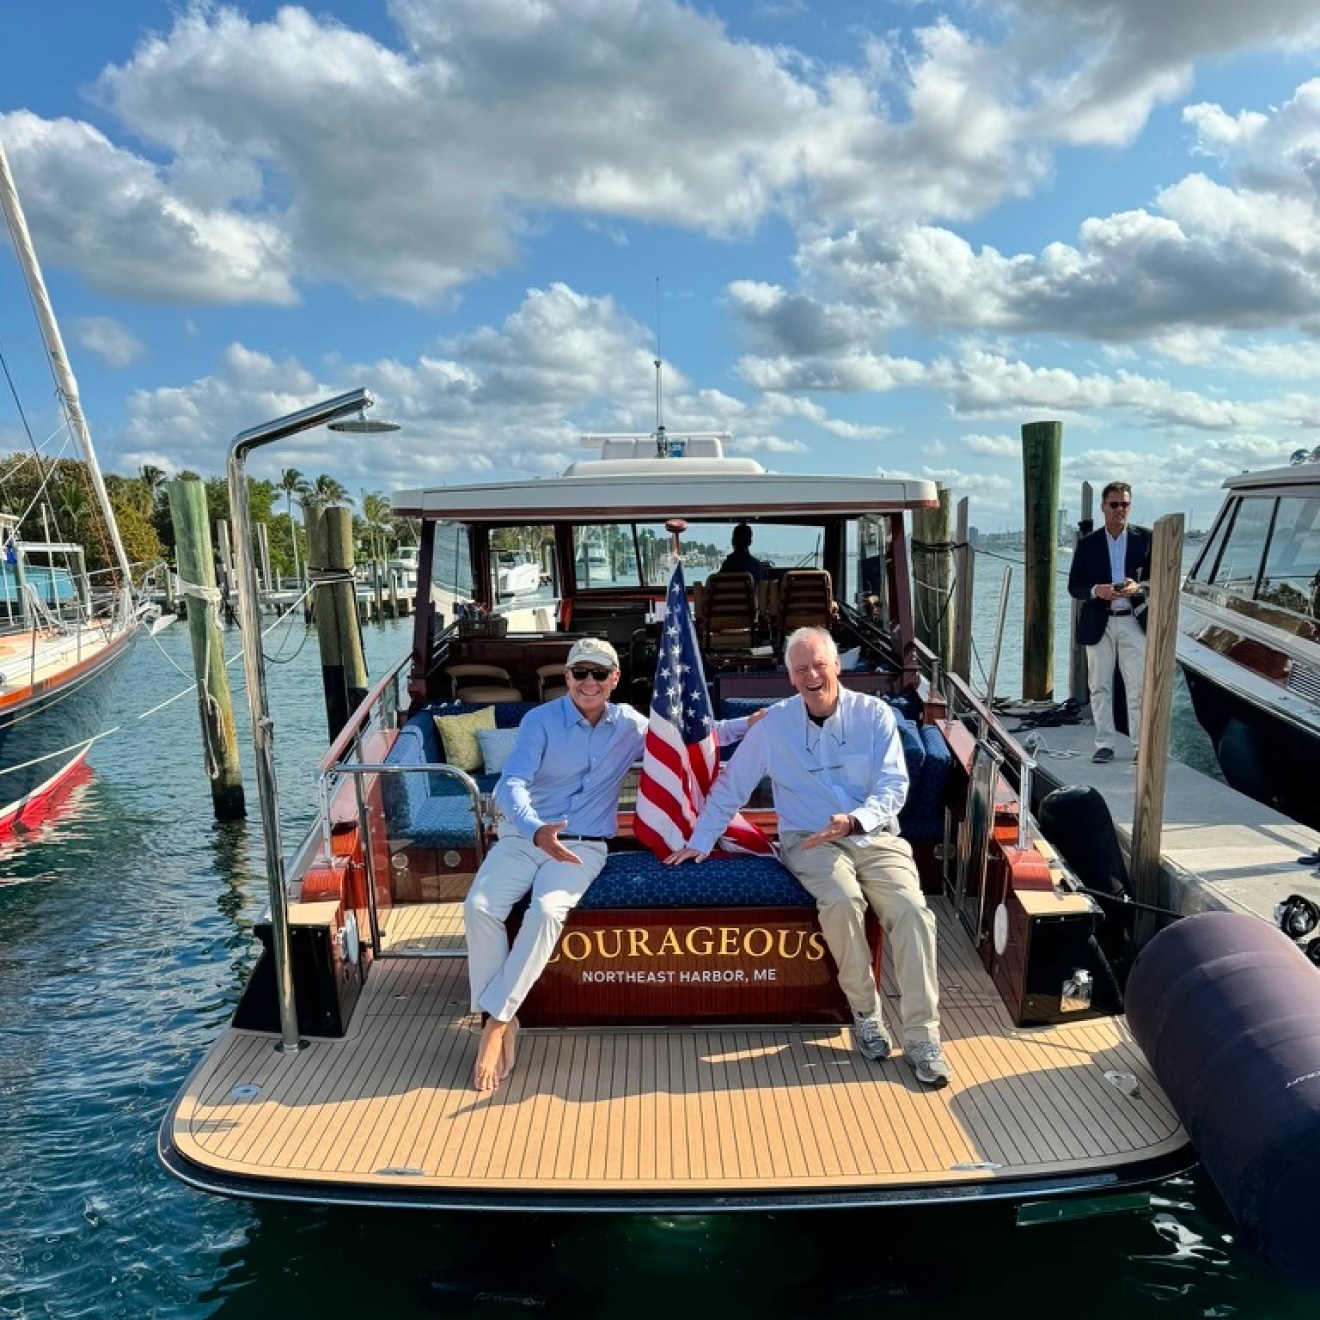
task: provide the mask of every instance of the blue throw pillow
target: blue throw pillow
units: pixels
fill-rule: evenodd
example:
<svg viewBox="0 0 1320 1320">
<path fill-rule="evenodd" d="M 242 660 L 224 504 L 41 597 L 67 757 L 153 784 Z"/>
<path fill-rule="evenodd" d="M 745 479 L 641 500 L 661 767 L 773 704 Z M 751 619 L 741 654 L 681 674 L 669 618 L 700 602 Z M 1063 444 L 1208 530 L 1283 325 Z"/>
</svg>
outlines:
<svg viewBox="0 0 1320 1320">
<path fill-rule="evenodd" d="M 517 728 L 506 728 L 482 729 L 475 730 L 486 774 L 500 774 L 516 743 L 518 732 Z"/>
</svg>

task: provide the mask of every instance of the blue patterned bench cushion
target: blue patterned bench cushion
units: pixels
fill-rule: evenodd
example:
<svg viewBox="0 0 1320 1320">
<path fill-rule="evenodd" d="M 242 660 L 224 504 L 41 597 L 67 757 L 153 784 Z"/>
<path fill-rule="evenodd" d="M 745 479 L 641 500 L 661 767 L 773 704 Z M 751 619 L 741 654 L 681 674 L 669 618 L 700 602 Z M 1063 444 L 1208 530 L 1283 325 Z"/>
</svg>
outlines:
<svg viewBox="0 0 1320 1320">
<path fill-rule="evenodd" d="M 778 859 L 737 855 L 667 867 L 649 851 L 614 851 L 578 906 L 583 909 L 694 907 L 743 907 L 750 906 L 814 908 L 816 902 Z"/>
<path fill-rule="evenodd" d="M 461 782 L 451 776 L 436 772 L 383 776 L 382 797 L 390 836 L 407 839 L 416 846 L 439 848 L 471 846 L 475 839 L 472 799 Z M 482 708 L 477 704 L 449 701 L 421 710 L 406 722 L 384 759 L 387 764 L 416 765 L 445 763 L 445 754 L 434 721 L 434 715 L 466 713 Z M 495 703 L 496 727 L 515 727 L 533 703 Z M 482 792 L 489 792 L 498 780 L 496 775 L 473 776 Z"/>
</svg>

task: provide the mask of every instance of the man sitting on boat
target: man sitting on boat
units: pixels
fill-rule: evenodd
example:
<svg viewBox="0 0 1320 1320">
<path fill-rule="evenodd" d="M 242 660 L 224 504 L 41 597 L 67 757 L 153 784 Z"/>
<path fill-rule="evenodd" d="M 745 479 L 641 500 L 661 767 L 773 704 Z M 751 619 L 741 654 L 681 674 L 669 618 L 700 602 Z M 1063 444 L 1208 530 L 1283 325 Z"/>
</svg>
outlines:
<svg viewBox="0 0 1320 1320">
<path fill-rule="evenodd" d="M 910 784 L 895 718 L 887 704 L 873 696 L 841 688 L 838 648 L 827 629 L 800 628 L 788 637 L 784 656 L 797 696 L 774 705 L 719 774 L 686 847 L 669 855 L 669 864 L 703 860 L 764 775 L 771 777 L 784 863 L 817 901 L 820 926 L 839 971 L 839 982 L 853 1012 L 855 1041 L 866 1058 L 883 1061 L 891 1051 L 865 929 L 867 904 L 874 908 L 890 943 L 900 995 L 905 1054 L 920 1084 L 936 1088 L 948 1085 L 949 1071 L 939 1040 L 935 918 L 925 902 L 910 845 L 897 834 L 897 818 Z"/>
<path fill-rule="evenodd" d="M 586 637 L 572 645 L 567 662 L 568 694 L 528 713 L 520 723 L 517 741 L 493 794 L 502 817 L 500 836 L 479 869 L 464 905 L 472 1010 L 487 1013 L 472 1082 L 478 1091 L 494 1090 L 513 1067 L 516 1049 L 517 1009 L 549 961 L 568 913 L 575 907 L 607 860 L 607 840 L 615 834 L 620 783 L 641 752 L 647 721 L 637 710 L 608 700 L 620 678 L 617 652 L 607 640 Z M 530 892 L 531 901 L 511 948 L 504 923 L 514 906 Z"/>
</svg>

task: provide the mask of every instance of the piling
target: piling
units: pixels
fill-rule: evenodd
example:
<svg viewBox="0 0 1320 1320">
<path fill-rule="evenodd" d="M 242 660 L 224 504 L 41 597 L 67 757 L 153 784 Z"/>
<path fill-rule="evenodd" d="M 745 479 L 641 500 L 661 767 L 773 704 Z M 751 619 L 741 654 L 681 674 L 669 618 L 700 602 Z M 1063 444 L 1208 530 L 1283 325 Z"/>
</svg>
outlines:
<svg viewBox="0 0 1320 1320">
<path fill-rule="evenodd" d="M 259 522 L 254 527 L 258 549 L 258 558 L 261 574 L 261 586 L 268 595 L 274 592 L 276 587 L 272 574 L 267 525 L 263 522 Z"/>
<path fill-rule="evenodd" d="M 1082 605 L 1081 601 L 1071 599 L 1071 617 L 1069 665 L 1069 697 L 1080 706 L 1089 705 L 1089 678 L 1085 647 L 1078 644 L 1076 640 L 1077 625 Z M 1080 541 L 1093 530 L 1093 488 L 1090 482 L 1083 482 L 1081 490 L 1079 518 L 1073 541 L 1073 551 L 1075 556 Z"/>
<path fill-rule="evenodd" d="M 951 671 L 966 682 L 970 683 L 972 635 L 972 615 L 974 599 L 974 560 L 972 548 L 969 542 L 969 499 L 965 497 L 957 504 L 953 551 L 954 569 L 953 648 L 951 662 Z"/>
<path fill-rule="evenodd" d="M 215 526 L 218 564 L 219 568 L 219 585 L 222 595 L 223 616 L 232 621 L 234 617 L 234 590 L 235 580 L 229 524 L 227 520 L 216 520 Z"/>
<path fill-rule="evenodd" d="M 1153 528 L 1151 580 L 1146 613 L 1146 648 L 1130 870 L 1137 901 L 1154 906 L 1160 906 L 1162 825 L 1176 663 L 1176 642 L 1184 532 L 1183 514 L 1162 516 Z M 1139 910 L 1134 928 L 1138 948 L 1155 933 L 1155 913 Z"/>
<path fill-rule="evenodd" d="M 357 593 L 352 571 L 354 559 L 351 512 L 343 506 L 331 506 L 309 513 L 309 576 L 314 585 L 314 610 L 321 657 L 324 696 L 330 741 L 335 739 L 367 692 L 367 674 L 357 613 Z"/>
<path fill-rule="evenodd" d="M 952 659 L 952 611 L 950 607 L 950 588 L 952 576 L 952 543 L 950 539 L 951 494 L 947 487 L 938 486 L 939 507 L 935 509 L 921 508 L 913 509 L 913 563 L 917 637 L 939 657 L 942 669 L 947 670 Z"/>
<path fill-rule="evenodd" d="M 1053 700 L 1053 630 L 1058 534 L 1058 508 L 1062 443 L 1062 422 L 1042 421 L 1022 425 L 1025 531 L 1023 646 L 1023 697 L 1027 700 Z"/>
<path fill-rule="evenodd" d="M 199 479 L 178 479 L 168 482 L 169 505 L 176 536 L 176 555 L 180 592 L 188 601 L 187 617 L 197 683 L 198 705 L 215 818 L 220 821 L 240 819 L 246 815 L 244 794 L 232 705 L 219 620 L 220 593 L 216 585 L 215 561 L 211 550 L 206 489 Z"/>
</svg>

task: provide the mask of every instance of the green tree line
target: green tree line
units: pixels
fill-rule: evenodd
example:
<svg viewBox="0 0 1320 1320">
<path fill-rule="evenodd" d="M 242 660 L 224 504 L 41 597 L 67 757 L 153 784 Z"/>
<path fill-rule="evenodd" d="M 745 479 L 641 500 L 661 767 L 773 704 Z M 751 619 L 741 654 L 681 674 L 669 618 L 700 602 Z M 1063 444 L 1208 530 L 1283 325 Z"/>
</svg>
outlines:
<svg viewBox="0 0 1320 1320">
<path fill-rule="evenodd" d="M 416 529 L 407 520 L 394 518 L 387 495 L 362 489 L 356 501 L 341 482 L 325 473 L 309 479 L 296 469 L 284 469 L 278 482 L 247 478 L 252 526 L 265 525 L 273 575 L 295 578 L 306 563 L 307 545 L 304 522 L 307 510 L 340 503 L 354 509 L 354 535 L 361 560 L 387 559 L 399 545 L 417 543 Z M 93 493 L 86 465 L 75 459 L 35 461 L 30 454 L 12 454 L 0 459 L 0 511 L 19 518 L 19 540 L 78 542 L 85 547 L 89 572 L 113 568 L 114 559 L 107 530 Z M 146 464 L 134 476 L 106 473 L 104 480 L 120 535 L 136 579 L 161 562 L 174 563 L 175 538 L 169 507 L 167 472 Z M 227 479 L 183 471 L 178 477 L 204 481 L 210 519 L 231 521 Z"/>
</svg>

